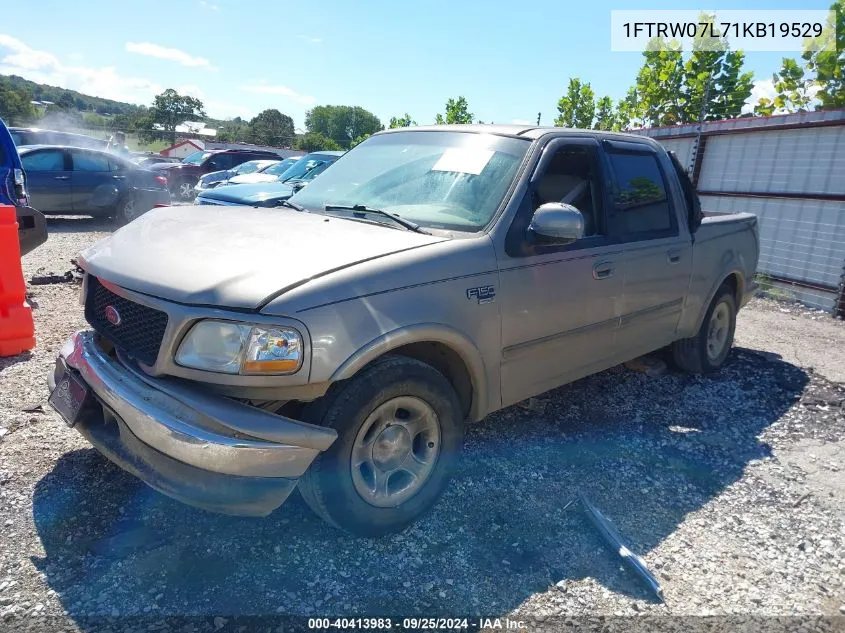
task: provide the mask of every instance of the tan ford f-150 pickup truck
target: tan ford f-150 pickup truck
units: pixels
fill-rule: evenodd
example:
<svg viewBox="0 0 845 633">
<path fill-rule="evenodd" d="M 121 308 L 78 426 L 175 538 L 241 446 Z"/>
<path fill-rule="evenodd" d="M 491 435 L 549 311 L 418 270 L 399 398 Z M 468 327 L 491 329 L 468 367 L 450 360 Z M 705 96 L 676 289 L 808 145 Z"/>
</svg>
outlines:
<svg viewBox="0 0 845 633">
<path fill-rule="evenodd" d="M 278 208 L 207 206 L 154 209 L 85 251 L 78 261 L 84 270 L 83 299 L 90 330 L 76 333 L 64 346 L 50 380 L 52 405 L 104 455 L 163 494 L 212 511 L 255 516 L 270 514 L 298 486 L 309 507 L 330 523 L 358 534 L 381 534 L 402 529 L 431 507 L 446 486 L 462 448 L 465 424 L 522 400 L 651 351 L 667 348 L 679 369 L 702 374 L 720 369 L 730 352 L 738 309 L 751 297 L 758 254 L 757 220 L 750 214 L 703 217 L 695 191 L 678 162 L 659 145 L 646 137 L 556 128 L 465 125 L 389 130 L 372 136 Z"/>
</svg>

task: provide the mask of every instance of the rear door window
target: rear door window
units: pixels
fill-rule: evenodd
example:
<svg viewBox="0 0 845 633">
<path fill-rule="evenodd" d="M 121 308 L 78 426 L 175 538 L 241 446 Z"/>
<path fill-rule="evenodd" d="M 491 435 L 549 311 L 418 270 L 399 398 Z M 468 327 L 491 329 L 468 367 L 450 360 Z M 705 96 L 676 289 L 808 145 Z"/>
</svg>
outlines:
<svg viewBox="0 0 845 633">
<path fill-rule="evenodd" d="M 25 171 L 65 171 L 64 156 L 63 150 L 46 150 L 44 151 L 27 153 L 21 156 L 21 160 Z"/>
<path fill-rule="evenodd" d="M 608 157 L 611 169 L 611 185 L 613 201 L 609 219 L 610 234 L 632 240 L 647 239 L 669 236 L 677 234 L 677 223 L 667 193 L 666 183 L 655 154 L 648 152 L 608 152 Z"/>
<path fill-rule="evenodd" d="M 73 164 L 73 171 L 100 172 L 105 172 L 110 171 L 109 158 L 103 155 L 86 152 L 72 152 Z"/>
</svg>

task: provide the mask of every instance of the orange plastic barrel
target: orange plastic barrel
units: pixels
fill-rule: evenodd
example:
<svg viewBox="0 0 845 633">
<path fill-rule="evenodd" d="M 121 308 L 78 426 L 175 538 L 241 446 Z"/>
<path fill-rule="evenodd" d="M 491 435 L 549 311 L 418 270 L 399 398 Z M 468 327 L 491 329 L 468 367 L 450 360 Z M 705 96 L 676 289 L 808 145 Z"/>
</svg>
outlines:
<svg viewBox="0 0 845 633">
<path fill-rule="evenodd" d="M 10 206 L 0 206 L 0 357 L 12 356 L 35 347 L 34 324 L 31 309 L 26 302 L 25 296 L 26 288 L 22 272 L 17 220 L 15 207 Z"/>
</svg>

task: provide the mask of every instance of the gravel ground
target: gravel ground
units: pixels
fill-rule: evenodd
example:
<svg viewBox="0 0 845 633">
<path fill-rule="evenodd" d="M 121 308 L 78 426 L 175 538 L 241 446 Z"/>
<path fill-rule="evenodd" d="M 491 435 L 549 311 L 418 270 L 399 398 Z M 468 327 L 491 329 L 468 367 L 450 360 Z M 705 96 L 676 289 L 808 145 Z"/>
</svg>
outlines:
<svg viewBox="0 0 845 633">
<path fill-rule="evenodd" d="M 508 408 L 469 428 L 462 463 L 450 488 L 431 514 L 404 533 L 379 540 L 356 539 L 339 533 L 313 517 L 297 495 L 266 520 L 223 517 L 181 505 L 154 492 L 100 457 L 46 405 L 46 376 L 65 337 L 84 324 L 76 283 L 31 287 L 39 343 L 36 351 L 0 361 L 0 619 L 10 622 L 36 614 L 67 614 L 78 623 L 93 615 L 388 614 L 421 616 L 475 614 L 530 618 L 659 614 L 692 615 L 837 615 L 845 611 L 845 387 L 839 383 L 845 375 L 845 324 L 805 309 L 755 300 L 740 315 L 736 346 L 723 372 L 710 379 L 671 373 L 655 377 L 618 367 L 546 394 L 527 405 Z M 110 229 L 107 223 L 91 220 L 51 219 L 49 242 L 24 258 L 25 275 L 65 272 L 70 257 Z M 617 526 L 662 582 L 666 603 L 657 602 L 604 545 L 577 504 L 564 508 L 581 489 Z"/>
</svg>

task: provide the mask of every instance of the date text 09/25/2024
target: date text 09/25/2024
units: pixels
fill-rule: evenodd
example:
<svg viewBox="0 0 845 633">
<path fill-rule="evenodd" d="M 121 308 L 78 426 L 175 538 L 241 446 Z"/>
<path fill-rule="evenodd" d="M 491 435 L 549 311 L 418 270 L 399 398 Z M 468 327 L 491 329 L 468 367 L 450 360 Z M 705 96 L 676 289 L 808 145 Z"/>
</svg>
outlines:
<svg viewBox="0 0 845 633">
<path fill-rule="evenodd" d="M 308 628 L 312 630 L 388 630 L 392 629 L 413 631 L 438 630 L 522 630 L 526 628 L 526 622 L 508 618 L 436 618 L 414 617 L 398 619 L 372 617 L 374 618 L 308 618 Z"/>
</svg>

